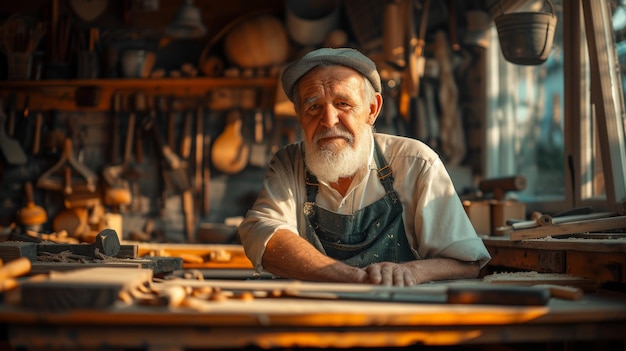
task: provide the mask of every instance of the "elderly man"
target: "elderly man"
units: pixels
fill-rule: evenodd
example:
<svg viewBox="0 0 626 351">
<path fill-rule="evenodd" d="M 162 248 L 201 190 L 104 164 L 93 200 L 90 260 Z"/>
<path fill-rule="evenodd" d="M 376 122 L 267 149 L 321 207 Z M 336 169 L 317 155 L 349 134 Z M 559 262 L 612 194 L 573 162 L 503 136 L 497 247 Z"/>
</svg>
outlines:
<svg viewBox="0 0 626 351">
<path fill-rule="evenodd" d="M 356 50 L 323 48 L 311 52 L 285 69 L 282 76 L 283 89 L 294 105 L 303 133 L 302 140 L 279 150 L 272 159 L 260 194 L 239 228 L 242 243 L 257 272 L 267 271 L 280 277 L 311 281 L 346 282 L 406 286 L 437 280 L 474 278 L 491 257 L 471 225 L 442 162 L 434 151 L 418 140 L 373 132 L 373 126 L 382 108 L 381 81 L 374 62 Z"/>
</svg>

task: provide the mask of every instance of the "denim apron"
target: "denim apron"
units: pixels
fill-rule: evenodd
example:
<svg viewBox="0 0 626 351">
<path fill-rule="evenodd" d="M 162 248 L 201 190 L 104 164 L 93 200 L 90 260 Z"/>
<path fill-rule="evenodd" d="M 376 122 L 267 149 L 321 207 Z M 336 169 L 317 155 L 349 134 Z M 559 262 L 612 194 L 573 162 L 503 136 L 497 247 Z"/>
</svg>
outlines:
<svg viewBox="0 0 626 351">
<path fill-rule="evenodd" d="M 404 262 L 416 259 L 410 248 L 405 232 L 402 216 L 403 208 L 398 194 L 393 188 L 393 174 L 378 146 L 375 141 L 375 158 L 378 169 L 378 177 L 387 192 L 383 197 L 370 205 L 350 215 L 339 214 L 320 207 L 315 204 L 319 184 L 316 177 L 306 171 L 306 181 L 307 201 L 304 205 L 304 212 L 307 226 L 306 239 L 321 252 L 333 258 L 355 267 L 364 267 L 373 263 L 386 261 L 397 262 Z"/>
</svg>

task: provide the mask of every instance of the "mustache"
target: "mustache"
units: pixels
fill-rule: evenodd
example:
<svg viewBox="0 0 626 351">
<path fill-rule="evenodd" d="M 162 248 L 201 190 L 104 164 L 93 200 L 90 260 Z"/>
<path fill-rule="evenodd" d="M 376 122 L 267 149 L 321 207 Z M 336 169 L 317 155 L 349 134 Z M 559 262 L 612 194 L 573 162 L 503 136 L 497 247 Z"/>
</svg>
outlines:
<svg viewBox="0 0 626 351">
<path fill-rule="evenodd" d="M 337 126 L 320 132 L 314 136 L 314 143 L 318 143 L 321 139 L 328 138 L 338 137 L 345 138 L 351 144 L 354 140 L 354 136 L 349 131 L 342 127 Z"/>
</svg>

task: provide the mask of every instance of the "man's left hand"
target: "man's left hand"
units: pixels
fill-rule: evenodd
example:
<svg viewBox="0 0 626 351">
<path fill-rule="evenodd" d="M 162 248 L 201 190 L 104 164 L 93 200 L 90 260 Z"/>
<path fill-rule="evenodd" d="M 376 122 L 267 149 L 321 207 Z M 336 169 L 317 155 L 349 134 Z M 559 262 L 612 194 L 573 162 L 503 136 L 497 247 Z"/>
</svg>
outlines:
<svg viewBox="0 0 626 351">
<path fill-rule="evenodd" d="M 414 265 L 410 265 L 390 262 L 379 262 L 365 267 L 364 269 L 368 275 L 367 279 L 369 283 L 373 284 L 391 286 L 411 286 L 419 284 L 420 282 L 416 274 L 416 270 Z"/>
</svg>

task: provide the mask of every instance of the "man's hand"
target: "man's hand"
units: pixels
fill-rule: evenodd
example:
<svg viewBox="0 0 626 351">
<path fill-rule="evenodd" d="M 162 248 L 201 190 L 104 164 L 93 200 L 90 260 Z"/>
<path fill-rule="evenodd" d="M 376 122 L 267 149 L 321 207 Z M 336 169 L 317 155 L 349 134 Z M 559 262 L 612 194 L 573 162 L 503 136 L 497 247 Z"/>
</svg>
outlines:
<svg viewBox="0 0 626 351">
<path fill-rule="evenodd" d="M 372 284 L 391 286 L 412 286 L 421 283 L 417 276 L 416 267 L 390 262 L 382 262 L 370 265 L 364 268 L 368 276 L 368 282 Z"/>
<path fill-rule="evenodd" d="M 436 258 L 430 259 L 418 260 L 401 263 L 383 262 L 372 264 L 363 269 L 367 274 L 366 283 L 391 286 L 410 286 L 437 280 L 460 279 L 472 279 L 477 277 L 479 272 L 479 265 L 475 262 L 462 262 L 454 259 L 444 258 Z"/>
</svg>

